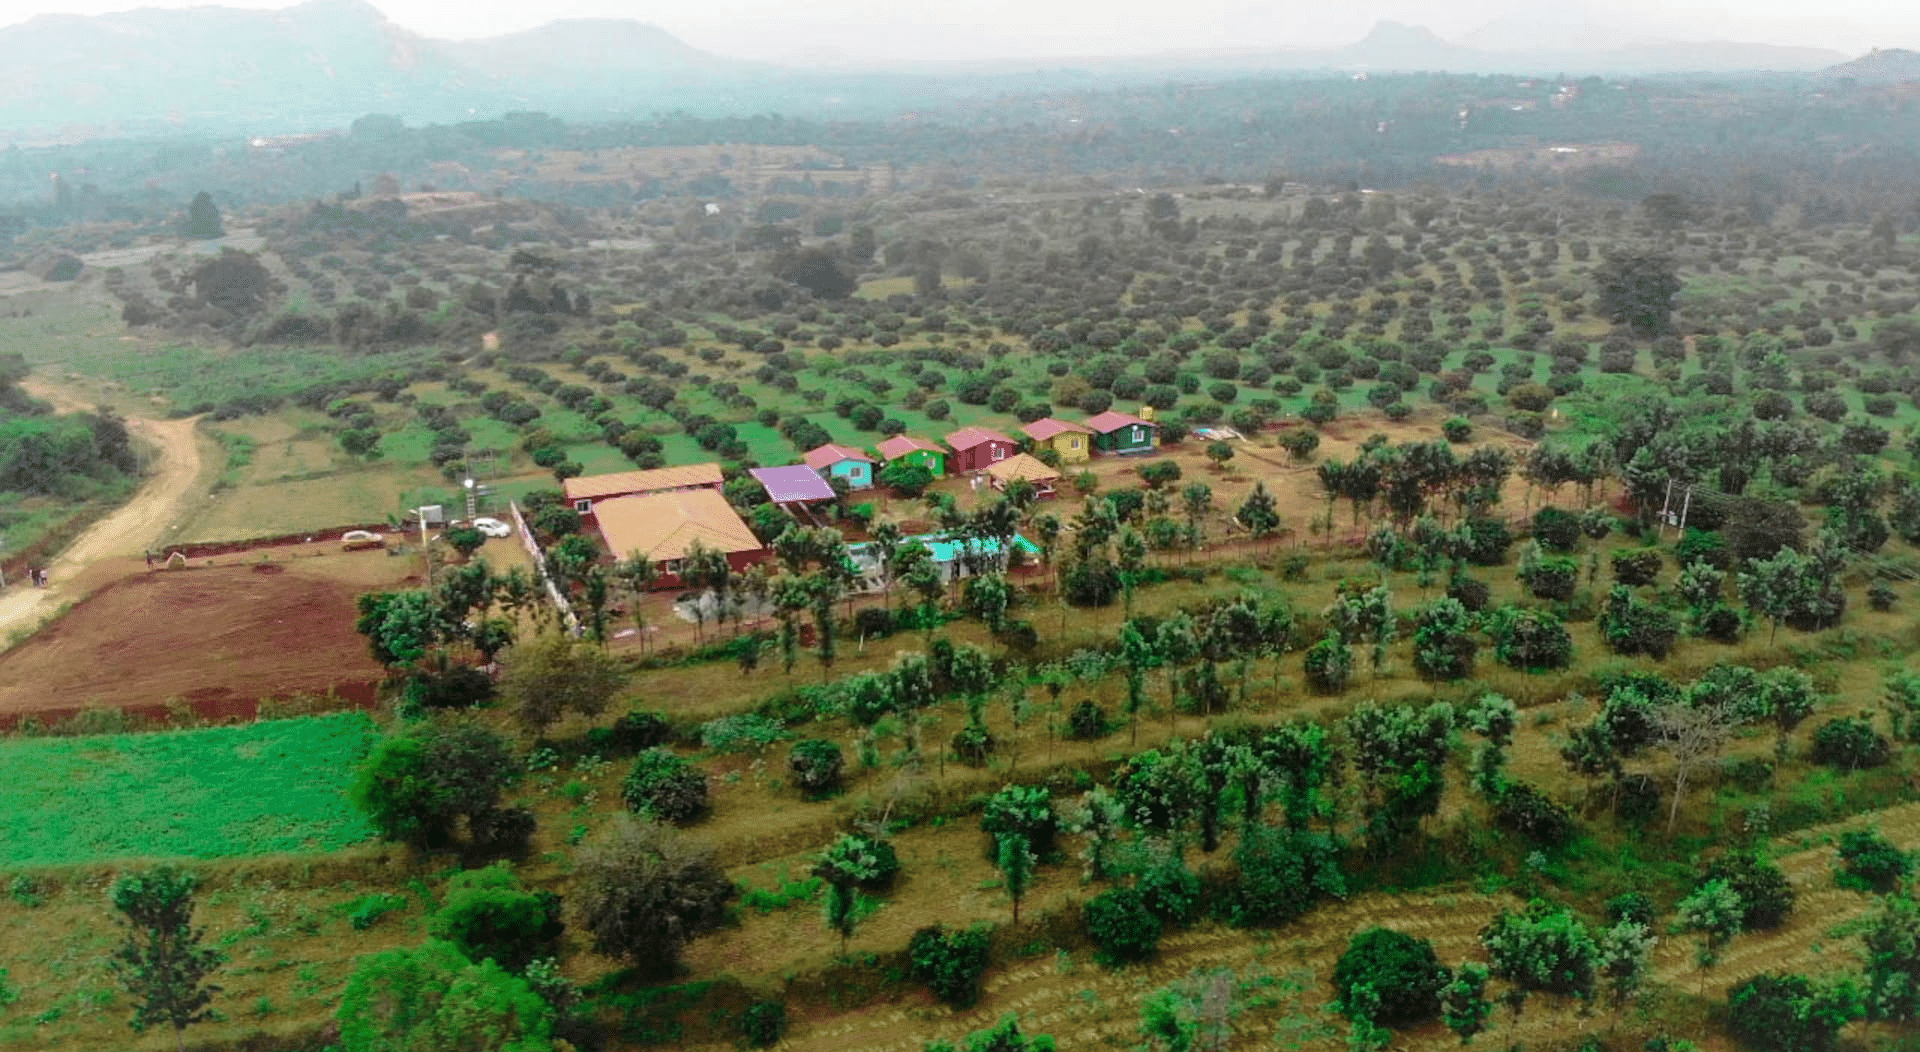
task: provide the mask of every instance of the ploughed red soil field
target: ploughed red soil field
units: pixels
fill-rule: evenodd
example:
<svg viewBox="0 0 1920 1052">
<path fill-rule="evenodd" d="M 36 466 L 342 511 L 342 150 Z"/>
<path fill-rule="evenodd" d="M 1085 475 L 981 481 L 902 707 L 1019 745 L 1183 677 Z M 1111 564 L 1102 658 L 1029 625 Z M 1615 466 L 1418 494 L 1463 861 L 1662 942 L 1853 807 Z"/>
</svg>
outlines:
<svg viewBox="0 0 1920 1052">
<path fill-rule="evenodd" d="M 366 701 L 382 670 L 370 657 L 365 640 L 353 630 L 356 595 L 378 587 L 399 585 L 412 562 L 373 553 L 275 561 L 197 560 L 188 568 L 132 574 L 95 592 L 32 638 L 0 657 L 0 721 L 31 713 L 45 718 L 93 707 L 131 708 L 158 715 L 169 702 L 185 701 L 204 716 L 251 715 L 259 698 L 331 691 Z"/>
</svg>

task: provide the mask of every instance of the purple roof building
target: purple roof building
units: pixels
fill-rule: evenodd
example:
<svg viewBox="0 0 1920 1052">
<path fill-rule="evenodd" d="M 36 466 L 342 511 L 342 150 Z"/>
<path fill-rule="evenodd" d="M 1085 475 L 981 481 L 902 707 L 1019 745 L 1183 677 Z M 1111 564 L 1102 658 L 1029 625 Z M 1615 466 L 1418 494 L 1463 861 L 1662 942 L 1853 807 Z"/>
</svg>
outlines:
<svg viewBox="0 0 1920 1052">
<path fill-rule="evenodd" d="M 801 504 L 836 500 L 836 494 L 830 485 L 813 469 L 804 465 L 750 469 L 750 475 L 762 484 L 772 502 L 778 505 Z"/>
</svg>

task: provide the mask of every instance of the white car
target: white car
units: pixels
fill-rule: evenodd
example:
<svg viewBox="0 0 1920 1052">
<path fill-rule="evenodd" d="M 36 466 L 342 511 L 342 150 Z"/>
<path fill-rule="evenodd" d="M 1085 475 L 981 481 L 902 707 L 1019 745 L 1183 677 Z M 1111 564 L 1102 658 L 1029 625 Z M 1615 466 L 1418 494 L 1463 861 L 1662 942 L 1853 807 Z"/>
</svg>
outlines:
<svg viewBox="0 0 1920 1052">
<path fill-rule="evenodd" d="M 501 520 L 488 517 L 481 517 L 474 520 L 472 525 L 486 536 L 496 538 L 503 538 L 512 536 L 514 531 L 511 525 Z"/>
</svg>

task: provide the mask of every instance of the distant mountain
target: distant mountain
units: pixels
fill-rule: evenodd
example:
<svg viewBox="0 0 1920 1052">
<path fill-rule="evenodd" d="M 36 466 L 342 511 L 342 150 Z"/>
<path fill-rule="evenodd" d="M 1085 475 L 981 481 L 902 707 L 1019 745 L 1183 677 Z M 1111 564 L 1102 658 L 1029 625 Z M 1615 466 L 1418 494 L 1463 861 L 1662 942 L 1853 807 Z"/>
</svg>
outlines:
<svg viewBox="0 0 1920 1052">
<path fill-rule="evenodd" d="M 572 74 L 587 71 L 628 73 L 675 69 L 737 68 L 748 64 L 725 59 L 694 48 L 658 27 L 629 20 L 580 19 L 555 21 L 530 30 L 497 37 L 439 43 L 441 50 L 475 69 L 494 75 L 562 72 Z"/>
<path fill-rule="evenodd" d="M 1554 74 L 1819 70 L 1845 57 L 1821 50 L 1732 43 L 1678 44 L 1563 27 L 1496 26 L 1472 38 L 1500 49 L 1448 41 L 1421 27 L 1383 21 L 1361 40 L 1343 47 L 979 63 L 892 63 L 848 57 L 832 69 L 771 66 L 723 58 L 693 48 L 658 27 L 627 20 L 570 20 L 491 39 L 458 42 L 427 39 L 392 23 L 365 0 L 310 0 L 285 10 L 146 9 L 97 17 L 41 16 L 0 30 L 0 137 L 31 141 L 184 129 L 267 136 L 343 127 L 366 113 L 392 114 L 417 123 L 454 121 L 519 109 L 579 118 L 666 112 L 873 115 L 1010 92 L 1231 74 L 1344 71 Z"/>
<path fill-rule="evenodd" d="M 292 8 L 262 11 L 220 8 L 146 9 L 94 17 L 48 15 L 0 29 L 0 130 L 79 126 L 102 132 L 185 126 L 277 133 L 343 125 L 368 112 L 398 113 L 415 120 L 447 120 L 529 105 L 579 109 L 606 101 L 574 97 L 582 92 L 641 102 L 676 87 L 668 78 L 695 70 L 740 72 L 749 67 L 696 50 L 656 27 L 628 21 L 565 21 L 498 38 L 458 42 L 431 40 L 396 25 L 364 0 L 310 0 Z"/>
<path fill-rule="evenodd" d="M 1860 81 L 1886 83 L 1920 79 L 1920 52 L 1903 49 L 1878 49 L 1854 60 L 1829 67 L 1822 71 L 1824 76 L 1835 79 L 1850 78 Z"/>
</svg>

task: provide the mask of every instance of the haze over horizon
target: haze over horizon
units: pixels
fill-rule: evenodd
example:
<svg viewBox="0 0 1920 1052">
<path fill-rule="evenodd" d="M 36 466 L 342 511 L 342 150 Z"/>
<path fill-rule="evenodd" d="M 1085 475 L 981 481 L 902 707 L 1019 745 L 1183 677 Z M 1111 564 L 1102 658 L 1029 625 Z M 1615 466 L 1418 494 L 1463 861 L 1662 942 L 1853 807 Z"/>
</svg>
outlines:
<svg viewBox="0 0 1920 1052">
<path fill-rule="evenodd" d="M 625 18 L 657 25 L 697 48 L 728 57 L 803 63 L 1028 60 L 1159 55 L 1179 51 L 1233 51 L 1333 46 L 1357 40 L 1383 19 L 1422 26 L 1449 40 L 1487 47 L 1553 46 L 1556 38 L 1601 42 L 1726 40 L 1829 48 L 1852 54 L 1883 47 L 1920 47 L 1920 6 L 1904 0 L 1749 0 L 1737 5 L 1700 0 L 1624 0 L 1560 3 L 1549 8 L 1516 0 L 1458 0 L 1442 5 L 1420 0 L 1365 0 L 1347 5 L 1272 4 L 1243 0 L 996 0 L 840 0 L 830 9 L 796 12 L 792 5 L 772 0 L 707 0 L 697 6 L 663 0 L 562 0 L 533 6 L 518 0 L 374 0 L 392 22 L 430 38 L 467 39 L 517 32 L 563 18 Z M 16 24 L 41 14 L 95 15 L 141 7 L 283 9 L 291 0 L 231 0 L 215 5 L 183 0 L 131 4 L 124 0 L 0 0 L 0 25 Z"/>
</svg>

